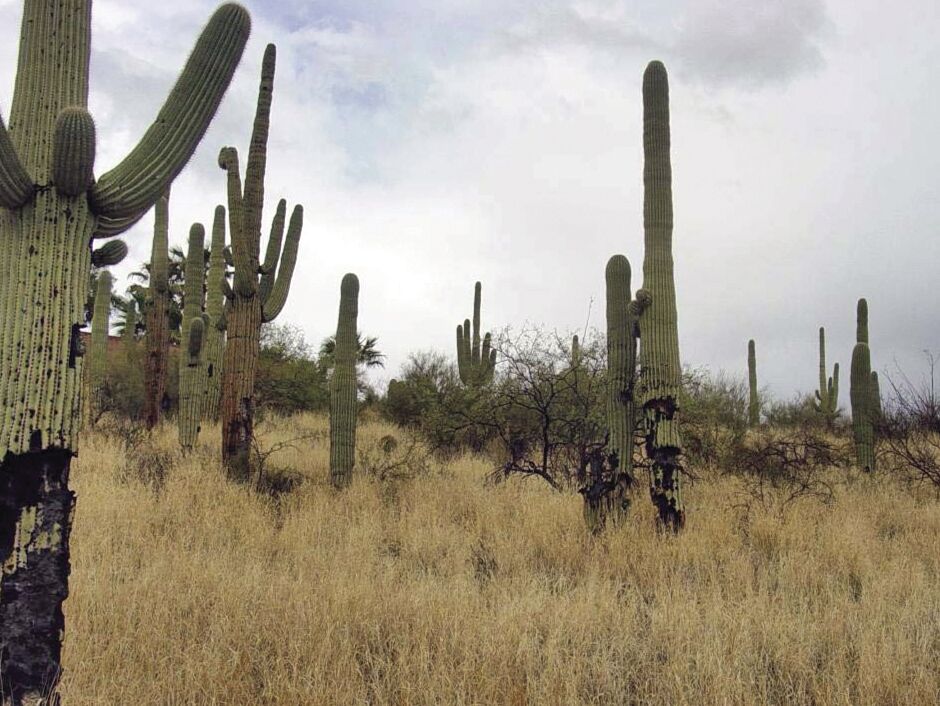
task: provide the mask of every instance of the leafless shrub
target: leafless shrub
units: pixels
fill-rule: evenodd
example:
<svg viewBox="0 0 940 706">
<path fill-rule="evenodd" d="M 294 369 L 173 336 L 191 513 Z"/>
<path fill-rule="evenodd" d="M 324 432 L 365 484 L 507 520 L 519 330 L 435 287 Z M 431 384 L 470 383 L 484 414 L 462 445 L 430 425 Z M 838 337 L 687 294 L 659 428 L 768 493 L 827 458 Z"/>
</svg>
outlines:
<svg viewBox="0 0 940 706">
<path fill-rule="evenodd" d="M 845 442 L 812 428 L 805 427 L 785 430 L 769 430 L 749 435 L 735 445 L 728 458 L 725 471 L 740 480 L 742 495 L 736 505 L 748 509 L 755 503 L 767 510 L 775 506 L 782 510 L 799 499 L 812 498 L 829 505 L 834 499 L 834 489 L 826 473 L 833 468 L 849 468 L 851 464 L 851 451 Z"/>
<path fill-rule="evenodd" d="M 431 468 L 429 456 L 415 431 L 406 431 L 403 441 L 388 433 L 369 445 L 360 445 L 358 452 L 358 467 L 365 474 L 380 481 L 399 480 L 406 480 L 429 474 Z"/>
<path fill-rule="evenodd" d="M 876 420 L 876 437 L 879 441 L 878 453 L 883 466 L 892 468 L 905 480 L 915 484 L 932 486 L 940 492 L 940 404 L 935 387 L 936 357 L 927 351 L 928 369 L 920 383 L 914 383 L 898 368 L 895 375 L 887 377 L 887 399 L 883 401 L 882 413 Z"/>
</svg>

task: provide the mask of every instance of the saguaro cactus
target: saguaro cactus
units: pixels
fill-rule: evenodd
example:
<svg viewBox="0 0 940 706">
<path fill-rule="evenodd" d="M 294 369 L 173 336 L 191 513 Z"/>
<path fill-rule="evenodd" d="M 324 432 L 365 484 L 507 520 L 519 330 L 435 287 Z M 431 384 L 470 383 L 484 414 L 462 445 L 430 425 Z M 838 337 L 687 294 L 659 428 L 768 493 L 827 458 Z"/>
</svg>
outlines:
<svg viewBox="0 0 940 706">
<path fill-rule="evenodd" d="M 206 290 L 206 313 L 211 323 L 207 326 L 204 339 L 206 376 L 205 399 L 202 418 L 215 421 L 218 417 L 221 394 L 221 383 L 226 322 L 223 315 L 225 298 L 223 292 L 226 284 L 225 241 L 225 208 L 220 205 L 215 209 Z"/>
<path fill-rule="evenodd" d="M 198 438 L 205 394 L 205 369 L 203 353 L 203 346 L 206 327 L 203 317 L 204 279 L 205 275 L 204 258 L 204 227 L 198 222 L 191 227 L 185 268 L 184 297 L 179 368 L 179 401 L 178 426 L 180 445 L 184 451 L 192 450 Z"/>
<path fill-rule="evenodd" d="M 852 421 L 858 467 L 868 472 L 875 470 L 874 441 L 874 422 L 877 413 L 875 409 L 875 388 L 878 376 L 872 377 L 868 324 L 868 309 L 867 302 L 864 298 L 857 301 L 857 341 L 853 351 L 850 381 L 850 397 L 852 409 Z"/>
<path fill-rule="evenodd" d="M 755 427 L 759 425 L 760 417 L 760 404 L 758 394 L 756 363 L 756 354 L 755 341 L 751 338 L 748 343 L 748 370 L 749 392 L 748 419 L 748 426 Z"/>
<path fill-rule="evenodd" d="M 330 383 L 330 463 L 331 483 L 338 488 L 346 487 L 350 482 L 355 461 L 357 398 L 356 362 L 358 350 L 357 328 L 359 281 L 355 274 L 345 274 L 341 284 L 341 295 L 335 343 L 334 368 Z"/>
<path fill-rule="evenodd" d="M 629 262 L 623 255 L 614 255 L 609 260 L 605 268 L 607 344 L 608 362 L 607 395 L 608 446 L 610 452 L 607 464 L 600 463 L 600 459 L 592 459 L 592 468 L 609 471 L 613 478 L 595 479 L 591 490 L 584 492 L 585 508 L 584 514 L 590 528 L 595 531 L 601 526 L 605 509 L 613 510 L 616 516 L 625 514 L 629 509 L 629 492 L 633 482 L 633 453 L 636 416 L 637 342 L 639 338 L 639 318 L 649 302 L 648 292 L 639 289 L 636 300 L 631 300 L 631 270 Z M 600 503 L 594 491 L 605 490 L 605 503 Z"/>
<path fill-rule="evenodd" d="M 662 525 L 677 531 L 682 527 L 685 515 L 681 492 L 680 463 L 682 447 L 678 421 L 678 397 L 681 383 L 676 306 L 672 251 L 673 216 L 671 178 L 668 78 L 664 64 L 654 60 L 647 66 L 643 79 L 644 125 L 644 287 L 651 295 L 650 305 L 641 320 L 640 374 L 642 383 L 646 452 L 651 462 L 651 496 Z"/>
<path fill-rule="evenodd" d="M 574 334 L 572 339 L 570 355 L 572 368 L 576 368 L 580 366 L 581 360 L 581 349 L 578 335 Z"/>
<path fill-rule="evenodd" d="M 168 213 L 169 191 L 158 199 L 155 208 L 155 221 L 150 266 L 146 320 L 147 324 L 146 341 L 147 352 L 146 379 L 145 422 L 148 429 L 154 428 L 160 420 L 166 388 L 168 349 L 169 345 L 169 328 L 170 296 L 168 278 L 169 265 L 168 258 Z"/>
<path fill-rule="evenodd" d="M 242 482 L 249 478 L 249 457 L 253 432 L 254 406 L 253 402 L 257 360 L 260 350 L 260 328 L 262 323 L 274 320 L 285 304 L 296 260 L 303 219 L 303 207 L 294 206 L 282 252 L 281 248 L 284 231 L 286 203 L 283 199 L 278 205 L 263 263 L 259 262 L 267 142 L 276 59 L 275 46 L 269 43 L 264 54 L 258 100 L 250 145 L 243 191 L 237 151 L 232 147 L 222 148 L 218 163 L 227 172 L 229 216 L 234 270 L 234 284 L 227 292 L 228 301 L 225 315 L 227 335 L 223 364 L 221 413 L 223 442 L 222 455 L 230 477 Z"/>
<path fill-rule="evenodd" d="M 46 0 L 24 2 L 18 68 L 8 128 L 0 128 L 0 315 L 5 323 L 0 334 L 0 397 L 2 401 L 0 511 L 0 651 L 0 676 L 7 696 L 15 703 L 37 703 L 57 681 L 69 563 L 68 546 L 74 496 L 67 483 L 80 420 L 80 365 L 76 362 L 78 332 L 87 295 L 92 238 L 118 236 L 144 215 L 184 167 L 211 121 L 240 59 L 251 26 L 247 12 L 239 5 L 225 4 L 213 15 L 161 111 L 136 147 L 114 169 L 94 179 L 95 127 L 87 108 L 92 6 L 91 0 Z"/>
<path fill-rule="evenodd" d="M 637 350 L 640 333 L 640 317 L 649 304 L 649 293 L 645 290 L 638 290 L 636 299 L 632 300 L 630 263 L 624 255 L 614 255 L 608 261 L 605 272 L 606 290 L 607 349 L 608 353 L 607 414 L 609 433 L 609 448 L 617 457 L 619 469 L 627 488 L 633 483 L 633 452 L 636 417 Z"/>
<path fill-rule="evenodd" d="M 481 386 L 491 381 L 494 375 L 497 351 L 491 349 L 492 341 L 490 333 L 486 333 L 481 342 L 480 330 L 481 326 L 481 296 L 482 286 L 480 282 L 475 282 L 472 329 L 471 338 L 471 322 L 468 318 L 463 324 L 457 326 L 456 335 L 459 377 L 465 386 Z"/>
<path fill-rule="evenodd" d="M 107 366 L 107 352 L 110 324 L 110 310 L 113 279 L 109 271 L 102 271 L 97 278 L 93 315 L 92 316 L 90 341 L 86 358 L 87 398 L 86 405 L 89 425 L 95 423 L 101 414 L 103 404 L 102 395 Z"/>
<path fill-rule="evenodd" d="M 878 422 L 881 418 L 882 412 L 882 408 L 879 377 L 877 372 L 873 370 L 871 373 L 871 410 L 873 421 Z"/>
<path fill-rule="evenodd" d="M 838 413 L 839 375 L 839 363 L 834 363 L 833 372 L 827 381 L 826 372 L 825 328 L 820 327 L 819 332 L 819 386 L 815 394 L 816 398 L 815 407 L 823 416 L 827 423 L 831 425 Z"/>
<path fill-rule="evenodd" d="M 137 312 L 137 306 L 136 301 L 132 298 L 128 298 L 126 305 L 122 343 L 124 357 L 130 359 L 136 346 L 136 330 L 138 317 Z"/>
</svg>

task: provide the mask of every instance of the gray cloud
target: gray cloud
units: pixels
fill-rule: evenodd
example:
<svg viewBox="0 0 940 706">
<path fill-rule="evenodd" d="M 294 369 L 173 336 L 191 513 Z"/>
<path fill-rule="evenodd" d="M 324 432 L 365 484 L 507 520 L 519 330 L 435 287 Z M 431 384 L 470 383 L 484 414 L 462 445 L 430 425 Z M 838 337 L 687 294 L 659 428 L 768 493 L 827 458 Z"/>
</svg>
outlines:
<svg viewBox="0 0 940 706">
<path fill-rule="evenodd" d="M 775 0 L 764 2 L 749 0 L 698 0 L 690 4 L 679 20 L 673 51 L 686 75 L 711 86 L 733 86 L 753 89 L 769 84 L 783 84 L 801 75 L 819 70 L 824 64 L 822 45 L 832 28 L 823 0 Z"/>
</svg>

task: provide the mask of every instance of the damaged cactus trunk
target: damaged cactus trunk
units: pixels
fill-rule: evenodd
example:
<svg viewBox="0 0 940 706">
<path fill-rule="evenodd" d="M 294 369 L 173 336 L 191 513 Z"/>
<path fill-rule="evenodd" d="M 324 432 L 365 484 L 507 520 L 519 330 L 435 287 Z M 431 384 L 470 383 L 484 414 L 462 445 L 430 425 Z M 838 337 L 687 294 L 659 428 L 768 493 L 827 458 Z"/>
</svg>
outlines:
<svg viewBox="0 0 940 706">
<path fill-rule="evenodd" d="M 640 319 L 641 345 L 640 375 L 642 385 L 645 447 L 650 463 L 650 492 L 661 526 L 678 532 L 684 524 L 685 513 L 681 492 L 681 459 L 682 447 L 678 421 L 678 399 L 681 381 L 677 323 L 677 313 L 672 251 L 673 217 L 671 174 L 668 76 L 662 62 L 652 61 L 643 76 L 644 141 L 644 287 L 650 294 L 650 306 Z"/>
<path fill-rule="evenodd" d="M 78 335 L 88 291 L 90 266 L 113 264 L 125 253 L 124 247 L 107 245 L 92 252 L 92 239 L 116 237 L 140 219 L 181 171 L 208 127 L 240 58 L 251 26 L 246 10 L 234 4 L 220 7 L 203 33 L 165 105 L 139 143 L 122 162 L 96 180 L 94 174 L 96 129 L 87 109 L 91 19 L 91 0 L 45 0 L 24 3 L 19 59 L 8 130 L 0 122 L 0 314 L 4 323 L 0 332 L 0 585 L 0 702 L 14 706 L 55 703 L 63 628 L 62 603 L 68 595 L 69 541 L 74 494 L 69 490 L 69 472 L 81 421 L 81 348 Z"/>
</svg>

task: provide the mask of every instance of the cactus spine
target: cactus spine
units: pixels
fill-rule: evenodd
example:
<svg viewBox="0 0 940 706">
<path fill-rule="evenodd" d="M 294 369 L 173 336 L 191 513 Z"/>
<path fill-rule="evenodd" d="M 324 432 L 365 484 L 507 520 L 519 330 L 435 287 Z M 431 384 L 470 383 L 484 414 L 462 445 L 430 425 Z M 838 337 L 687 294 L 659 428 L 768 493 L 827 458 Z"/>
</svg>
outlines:
<svg viewBox="0 0 940 706">
<path fill-rule="evenodd" d="M 331 483 L 339 489 L 350 485 L 355 460 L 357 401 L 357 387 L 356 364 L 358 350 L 357 329 L 359 281 L 355 274 L 345 274 L 342 281 L 339 314 L 335 339 L 334 368 L 330 383 L 330 463 Z"/>
<path fill-rule="evenodd" d="M 260 352 L 260 329 L 262 323 L 274 320 L 285 304 L 295 264 L 302 227 L 303 209 L 298 205 L 293 210 L 282 250 L 286 203 L 283 199 L 278 205 L 263 263 L 259 261 L 267 143 L 276 59 L 275 46 L 269 43 L 264 54 L 257 106 L 250 145 L 243 190 L 239 169 L 238 153 L 234 147 L 224 147 L 219 154 L 219 165 L 227 172 L 228 204 L 234 273 L 234 285 L 227 292 L 228 301 L 225 315 L 227 335 L 222 374 L 221 420 L 222 424 L 222 456 L 230 477 L 238 481 L 247 481 L 249 474 L 249 457 L 253 433 L 254 393 L 257 360 Z"/>
<path fill-rule="evenodd" d="M 852 424 L 858 467 L 867 472 L 875 470 L 874 443 L 874 389 L 868 340 L 868 309 L 867 302 L 864 298 L 858 300 L 857 311 L 857 341 L 853 350 L 850 383 L 850 396 L 852 411 Z"/>
<path fill-rule="evenodd" d="M 816 398 L 815 407 L 823 416 L 827 423 L 831 425 L 838 413 L 839 375 L 839 363 L 834 363 L 833 372 L 827 381 L 826 374 L 827 370 L 825 344 L 825 329 L 820 326 L 819 333 L 819 387 L 815 393 Z"/>
<path fill-rule="evenodd" d="M 206 290 L 206 313 L 210 321 L 205 332 L 205 349 L 206 385 L 203 418 L 209 420 L 218 420 L 221 392 L 221 382 L 226 323 L 223 315 L 225 299 L 223 292 L 226 283 L 225 242 L 225 208 L 220 205 L 216 207 L 214 218 Z"/>
<path fill-rule="evenodd" d="M 647 312 L 640 318 L 641 338 L 640 364 L 645 424 L 645 448 L 651 463 L 651 496 L 663 526 L 678 531 L 683 525 L 685 515 L 681 492 L 681 441 L 678 422 L 678 398 L 681 382 L 672 247 L 673 216 L 671 178 L 668 79 L 666 70 L 661 62 L 653 61 L 648 65 L 643 78 L 644 120 L 644 288 L 650 292 L 651 300 Z"/>
<path fill-rule="evenodd" d="M 756 364 L 756 348 L 754 339 L 750 339 L 748 343 L 748 376 L 749 394 L 748 417 L 748 426 L 755 427 L 759 425 L 760 413 L 760 406 L 758 394 L 758 390 Z"/>
<path fill-rule="evenodd" d="M 69 462 L 77 447 L 81 394 L 75 341 L 87 297 L 92 238 L 117 236 L 142 217 L 181 171 L 206 131 L 239 61 L 250 30 L 248 13 L 238 5 L 224 5 L 212 16 L 161 111 L 136 147 L 112 170 L 94 179 L 95 127 L 87 108 L 92 6 L 91 0 L 45 0 L 24 2 L 18 67 L 8 127 L 0 126 L 0 298 L 4 326 L 0 338 L 0 399 L 3 405 L 0 450 L 6 482 L 0 495 L 0 565 L 4 565 L 0 611 L 0 646 L 3 686 L 16 704 L 55 698 L 63 620 L 61 604 L 67 593 L 68 543 L 74 496 L 68 487 Z"/>
<path fill-rule="evenodd" d="M 456 337 L 458 360 L 458 372 L 462 383 L 467 386 L 480 386 L 492 381 L 495 370 L 496 356 L 496 351 L 491 349 L 492 343 L 491 333 L 486 333 L 481 342 L 480 330 L 481 326 L 481 298 L 482 286 L 480 282 L 475 282 L 472 329 L 471 336 L 471 322 L 468 318 L 463 324 L 457 326 Z"/>
<path fill-rule="evenodd" d="M 110 324 L 110 308 L 113 279 L 109 271 L 102 271 L 98 276 L 91 326 L 92 326 L 86 364 L 88 399 L 86 403 L 89 424 L 94 423 L 100 416 L 103 406 L 102 394 L 107 367 L 107 352 Z"/>
<path fill-rule="evenodd" d="M 183 312 L 179 368 L 179 401 L 178 428 L 181 447 L 185 451 L 191 450 L 198 439 L 205 392 L 205 369 L 203 353 L 203 344 L 205 332 L 205 323 L 203 319 L 204 269 L 204 227 L 197 223 L 191 227 L 185 268 Z"/>
<path fill-rule="evenodd" d="M 147 349 L 146 380 L 145 423 L 148 429 L 154 428 L 159 422 L 162 410 L 166 387 L 169 332 L 170 295 L 168 280 L 169 263 L 168 258 L 168 211 L 169 191 L 156 202 L 154 229 L 150 267 L 146 319 L 147 323 L 146 344 Z"/>
</svg>

